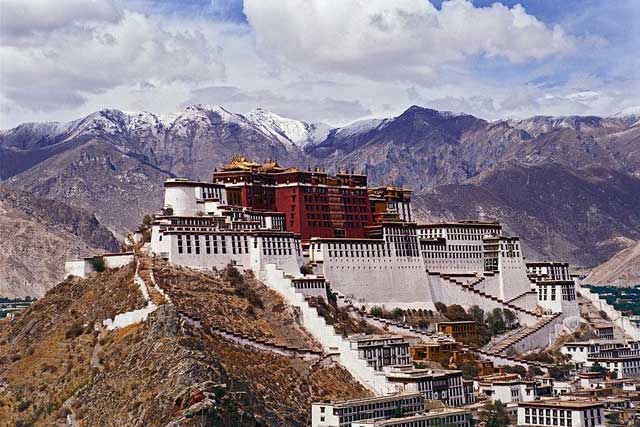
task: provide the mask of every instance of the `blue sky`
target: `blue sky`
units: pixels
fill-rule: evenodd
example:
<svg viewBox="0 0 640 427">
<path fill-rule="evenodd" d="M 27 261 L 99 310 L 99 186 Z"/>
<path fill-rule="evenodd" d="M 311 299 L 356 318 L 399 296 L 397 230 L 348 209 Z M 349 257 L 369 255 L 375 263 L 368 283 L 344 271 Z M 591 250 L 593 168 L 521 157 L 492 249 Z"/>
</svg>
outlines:
<svg viewBox="0 0 640 427">
<path fill-rule="evenodd" d="M 340 125 L 359 119 L 397 115 L 412 104 L 470 113 L 489 119 L 535 115 L 612 114 L 640 104 L 640 56 L 636 52 L 640 44 L 640 0 L 528 0 L 524 1 L 418 0 L 94 0 L 38 1 L 0 0 L 2 23 L 0 30 L 0 126 L 4 128 L 26 121 L 72 120 L 103 107 L 171 113 L 191 103 L 219 104 L 239 113 L 261 107 L 289 117 Z"/>
</svg>

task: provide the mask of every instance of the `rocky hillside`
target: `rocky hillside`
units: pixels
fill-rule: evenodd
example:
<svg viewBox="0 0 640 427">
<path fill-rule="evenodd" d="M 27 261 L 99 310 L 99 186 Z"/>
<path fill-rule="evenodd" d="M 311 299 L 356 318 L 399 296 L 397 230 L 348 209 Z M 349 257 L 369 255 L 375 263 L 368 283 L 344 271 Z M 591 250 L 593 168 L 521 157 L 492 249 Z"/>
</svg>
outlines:
<svg viewBox="0 0 640 427">
<path fill-rule="evenodd" d="M 0 258 L 0 295 L 9 297 L 40 296 L 54 284 L 62 279 L 65 260 L 92 254 L 119 250 L 119 244 L 111 232 L 99 223 L 95 217 L 84 210 L 53 200 L 38 198 L 29 193 L 0 186 Z"/>
<path fill-rule="evenodd" d="M 607 285 L 636 286 L 640 284 L 640 242 L 634 242 L 632 245 L 616 254 L 609 260 L 593 269 L 585 280 L 585 283 L 596 285 Z"/>
<path fill-rule="evenodd" d="M 330 170 L 351 169 L 367 172 L 372 183 L 405 185 L 414 188 L 418 213 L 431 219 L 484 217 L 503 220 L 511 231 L 519 233 L 532 252 L 529 257 L 563 259 L 591 268 L 623 249 L 625 241 L 637 239 L 638 210 L 633 210 L 635 199 L 624 200 L 625 195 L 634 193 L 640 179 L 640 116 L 632 111 L 611 117 L 539 117 L 491 122 L 466 114 L 457 114 L 413 106 L 397 117 L 361 121 L 344 127 L 330 130 L 324 125 L 299 122 L 260 109 L 245 115 L 230 112 L 222 107 L 195 105 L 170 116 L 103 110 L 69 123 L 26 124 L 0 132 L 0 178 L 7 185 L 87 209 L 119 237 L 138 224 L 145 214 L 159 209 L 162 198 L 162 181 L 171 175 L 210 180 L 211 172 L 239 152 L 259 160 L 274 158 L 287 165 L 322 166 Z M 590 236 L 584 236 L 584 218 L 589 218 Z M 460 194 L 460 199 L 452 199 L 451 194 Z"/>
<path fill-rule="evenodd" d="M 274 293 L 253 279 L 230 271 L 218 276 L 209 276 L 162 264 L 152 266 L 157 282 L 171 286 L 165 289 L 172 302 L 163 303 L 143 322 L 110 331 L 101 326 L 104 320 L 141 307 L 146 303 L 134 282 L 134 266 L 92 275 L 86 279 L 70 279 L 56 286 L 13 321 L 0 321 L 0 417 L 10 425 L 39 426 L 65 425 L 65 421 L 77 426 L 255 426 L 308 426 L 310 402 L 320 399 L 359 397 L 370 395 L 348 373 L 329 359 L 295 357 L 240 344 L 215 332 L 221 330 L 243 330 L 294 345 L 317 346 L 297 324 L 292 310 Z M 212 312 L 206 303 L 223 306 L 233 301 L 223 316 Z"/>
</svg>

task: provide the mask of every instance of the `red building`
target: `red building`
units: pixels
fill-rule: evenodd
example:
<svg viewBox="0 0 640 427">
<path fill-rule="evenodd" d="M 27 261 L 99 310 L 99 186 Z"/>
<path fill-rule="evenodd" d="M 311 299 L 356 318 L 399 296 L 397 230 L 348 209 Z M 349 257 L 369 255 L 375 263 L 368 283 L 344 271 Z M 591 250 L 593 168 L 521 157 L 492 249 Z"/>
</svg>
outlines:
<svg viewBox="0 0 640 427">
<path fill-rule="evenodd" d="M 220 171 L 214 172 L 213 181 L 224 184 L 227 189 L 227 199 L 230 204 L 237 203 L 247 207 L 281 212 L 285 214 L 287 230 L 299 233 L 304 241 L 314 237 L 346 237 L 361 238 L 366 236 L 366 227 L 372 224 L 372 213 L 367 191 L 367 175 L 351 173 L 340 173 L 332 177 L 320 170 L 304 171 L 294 168 L 282 168 L 275 162 L 267 162 L 262 165 L 248 160 L 241 156 L 237 156 Z"/>
</svg>

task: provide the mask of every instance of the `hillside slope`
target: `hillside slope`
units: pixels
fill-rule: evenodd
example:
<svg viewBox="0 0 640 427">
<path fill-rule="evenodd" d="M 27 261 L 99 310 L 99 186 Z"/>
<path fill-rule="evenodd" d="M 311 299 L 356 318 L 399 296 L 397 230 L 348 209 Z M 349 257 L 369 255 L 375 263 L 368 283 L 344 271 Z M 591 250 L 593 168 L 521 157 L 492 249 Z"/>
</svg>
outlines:
<svg viewBox="0 0 640 427">
<path fill-rule="evenodd" d="M 248 276 L 241 276 L 231 270 L 219 276 L 209 276 L 160 263 L 153 267 L 157 282 L 169 285 L 166 290 L 173 303 L 163 303 L 144 322 L 109 331 L 101 327 L 103 320 L 143 306 L 142 294 L 133 283 L 134 265 L 93 275 L 86 279 L 70 279 L 56 286 L 13 321 L 0 323 L 0 417 L 11 425 L 49 426 L 62 424 L 66 418 L 79 426 L 265 426 L 307 426 L 311 401 L 322 399 L 358 397 L 369 395 L 346 371 L 328 359 L 308 359 L 280 354 L 237 343 L 213 332 L 215 327 L 264 333 L 275 341 L 311 346 L 315 345 L 295 321 L 294 313 L 279 296 Z M 229 307 L 222 317 L 209 309 L 209 304 Z"/>
<path fill-rule="evenodd" d="M 117 251 L 120 245 L 111 232 L 99 223 L 95 217 L 87 212 L 53 200 L 35 197 L 29 193 L 15 190 L 0 186 L 0 269 L 0 296 L 11 297 L 40 296 L 54 284 L 62 279 L 65 260 L 97 253 Z"/>
<path fill-rule="evenodd" d="M 640 284 L 640 241 L 635 243 L 619 252 L 610 259 L 593 269 L 583 282 L 595 285 L 607 285 L 636 286 Z"/>
</svg>

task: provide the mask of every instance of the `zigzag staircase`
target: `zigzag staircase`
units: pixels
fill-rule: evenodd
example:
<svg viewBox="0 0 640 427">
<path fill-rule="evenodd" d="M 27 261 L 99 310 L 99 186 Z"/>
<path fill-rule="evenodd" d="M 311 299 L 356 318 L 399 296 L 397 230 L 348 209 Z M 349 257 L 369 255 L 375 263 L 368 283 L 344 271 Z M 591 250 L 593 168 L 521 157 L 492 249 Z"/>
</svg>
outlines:
<svg viewBox="0 0 640 427">
<path fill-rule="evenodd" d="M 403 322 L 374 316 L 363 310 L 353 305 L 352 301 L 340 292 L 336 291 L 332 291 L 332 293 L 343 307 L 347 308 L 356 316 L 375 326 L 386 328 L 392 332 L 402 334 L 413 336 L 421 339 L 426 342 L 430 341 L 437 337 L 437 334 L 430 334 Z M 553 365 L 540 362 L 527 360 L 517 356 L 510 356 L 496 352 L 487 350 L 470 347 L 467 345 L 462 345 L 462 350 L 466 352 L 472 353 L 483 359 L 493 360 L 499 363 L 515 364 L 523 366 L 526 368 L 535 367 L 542 369 L 547 369 Z M 534 330 L 522 337 L 523 338 L 534 332 Z M 536 331 L 545 326 L 541 325 Z M 545 325 L 550 321 L 545 320 Z M 551 317 L 557 317 L 557 315 Z"/>
<path fill-rule="evenodd" d="M 491 300 L 505 310 L 505 308 L 515 312 L 517 314 L 526 314 L 535 318 L 543 318 L 541 314 L 525 309 L 503 300 L 493 295 L 488 294 L 475 288 L 475 286 L 484 280 L 484 278 L 479 278 L 471 283 L 465 283 L 455 279 L 454 275 L 436 272 L 428 272 L 429 275 L 439 277 L 457 286 L 465 291 L 474 293 L 479 296 Z"/>
</svg>

